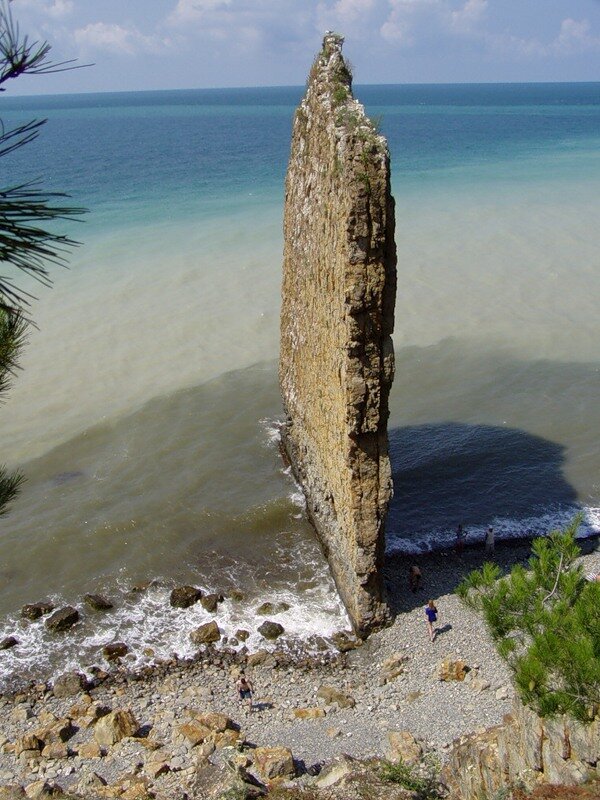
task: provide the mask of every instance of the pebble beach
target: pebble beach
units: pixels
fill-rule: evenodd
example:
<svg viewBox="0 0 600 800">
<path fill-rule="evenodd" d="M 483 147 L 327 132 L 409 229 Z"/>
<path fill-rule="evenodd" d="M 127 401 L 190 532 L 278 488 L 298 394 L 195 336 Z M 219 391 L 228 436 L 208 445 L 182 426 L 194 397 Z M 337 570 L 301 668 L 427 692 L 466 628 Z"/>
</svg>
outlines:
<svg viewBox="0 0 600 800">
<path fill-rule="evenodd" d="M 323 764 L 343 754 L 359 758 L 393 756 L 393 732 L 408 732 L 425 752 L 433 752 L 440 764 L 455 738 L 499 723 L 510 709 L 513 695 L 509 672 L 497 654 L 480 618 L 464 607 L 453 591 L 460 578 L 484 562 L 483 548 L 472 548 L 462 553 L 442 552 L 418 558 L 424 584 L 416 594 L 409 590 L 407 557 L 389 557 L 385 571 L 394 623 L 349 652 L 294 658 L 273 648 L 242 656 L 213 648 L 200 648 L 196 658 L 185 661 L 174 659 L 133 674 L 117 665 L 86 685 L 72 677 L 53 686 L 39 682 L 0 699 L 0 786 L 34 786 L 50 782 L 69 792 L 98 796 L 122 796 L 134 775 L 155 797 L 180 797 L 198 777 L 199 769 L 218 762 L 231 746 L 286 747 L 292 751 L 300 781 L 312 781 L 306 770 L 318 771 Z M 98 719 L 119 710 L 128 712 L 132 720 L 128 734 L 108 746 L 98 745 Z M 213 735 L 211 741 L 195 740 L 187 725 L 205 714 L 223 714 L 232 727 Z M 497 544 L 494 560 L 504 569 L 529 557 L 527 542 Z M 251 713 L 239 703 L 234 683 L 242 668 L 254 684 L 254 708 Z M 600 572 L 600 556 L 595 539 L 582 542 L 584 572 Z M 435 642 L 429 642 L 423 608 L 429 597 L 434 598 L 439 612 Z M 68 733 L 43 734 L 55 740 L 24 749 L 28 736 L 44 727 L 57 729 L 67 724 Z M 439 680 L 443 661 L 466 664 L 465 680 Z"/>
</svg>

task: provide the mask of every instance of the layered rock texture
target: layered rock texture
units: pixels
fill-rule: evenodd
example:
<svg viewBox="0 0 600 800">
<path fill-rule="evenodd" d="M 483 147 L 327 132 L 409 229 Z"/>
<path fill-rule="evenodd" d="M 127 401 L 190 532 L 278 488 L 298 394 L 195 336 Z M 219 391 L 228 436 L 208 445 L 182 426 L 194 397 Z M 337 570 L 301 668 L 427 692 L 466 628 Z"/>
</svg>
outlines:
<svg viewBox="0 0 600 800">
<path fill-rule="evenodd" d="M 522 785 L 529 790 L 546 783 L 573 786 L 600 778 L 600 716 L 585 724 L 565 716 L 543 719 L 515 698 L 512 714 L 506 715 L 503 724 L 455 741 L 442 777 L 449 788 L 451 800 L 464 798 L 495 797 L 507 786 Z"/>
<path fill-rule="evenodd" d="M 343 38 L 329 33 L 310 73 L 307 92 L 295 114 L 290 160 L 287 174 L 284 226 L 285 247 L 281 323 L 280 381 L 286 418 L 282 442 L 306 497 L 308 514 L 319 535 L 337 585 L 358 634 L 364 635 L 382 625 L 388 616 L 382 589 L 381 569 L 384 550 L 384 522 L 392 490 L 387 437 L 388 399 L 394 368 L 392 337 L 396 283 L 396 253 L 394 239 L 394 203 L 390 190 L 390 171 L 387 144 L 351 93 L 351 73 L 342 55 Z"/>
</svg>

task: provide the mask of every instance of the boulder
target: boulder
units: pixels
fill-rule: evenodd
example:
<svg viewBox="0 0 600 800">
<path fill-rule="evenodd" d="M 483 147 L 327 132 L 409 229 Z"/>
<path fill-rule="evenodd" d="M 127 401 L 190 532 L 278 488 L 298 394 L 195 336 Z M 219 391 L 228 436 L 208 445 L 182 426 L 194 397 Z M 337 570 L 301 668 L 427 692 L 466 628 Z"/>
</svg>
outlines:
<svg viewBox="0 0 600 800">
<path fill-rule="evenodd" d="M 55 609 L 55 605 L 48 601 L 41 601 L 36 603 L 24 605 L 21 610 L 21 614 L 25 619 L 34 620 L 38 619 L 42 616 L 50 613 Z"/>
<path fill-rule="evenodd" d="M 261 777 L 266 780 L 271 780 L 275 778 L 293 778 L 295 775 L 295 769 L 292 752 L 289 748 L 283 747 L 256 747 L 252 754 L 254 767 Z"/>
<path fill-rule="evenodd" d="M 214 593 L 213 593 L 202 596 L 200 599 L 201 604 L 208 612 L 213 613 L 217 610 L 218 604 L 220 601 L 220 596 Z"/>
<path fill-rule="evenodd" d="M 94 736 L 97 742 L 100 746 L 109 747 L 126 737 L 132 736 L 137 732 L 139 725 L 133 713 L 130 709 L 120 709 L 112 712 L 107 715 L 100 718 L 96 723 L 94 731 Z"/>
<path fill-rule="evenodd" d="M 186 585 L 186 586 L 177 587 L 173 589 L 170 595 L 170 605 L 179 608 L 188 608 L 197 602 L 202 596 L 202 591 L 195 587 Z"/>
<path fill-rule="evenodd" d="M 449 657 L 445 657 L 438 665 L 437 671 L 438 681 L 464 681 L 466 675 L 469 669 L 465 663 L 465 662 L 459 659 L 453 660 Z"/>
<path fill-rule="evenodd" d="M 69 754 L 67 745 L 61 742 L 54 742 L 46 745 L 42 751 L 42 758 L 55 760 L 68 758 Z"/>
<path fill-rule="evenodd" d="M 62 744 L 72 737 L 76 731 L 69 718 L 57 718 L 53 715 L 49 715 L 53 718 L 42 720 L 43 724 L 34 731 L 35 736 L 41 740 L 45 745 L 56 744 Z"/>
<path fill-rule="evenodd" d="M 102 756 L 102 751 L 99 744 L 95 741 L 93 741 L 80 745 L 78 750 L 78 754 L 80 758 L 86 760 L 86 759 L 99 758 Z"/>
<path fill-rule="evenodd" d="M 422 757 L 423 751 L 421 746 L 410 732 L 406 731 L 391 731 L 387 733 L 388 746 L 386 752 L 386 756 L 388 760 L 394 763 L 402 762 L 411 765 L 418 763 Z"/>
<path fill-rule="evenodd" d="M 4 638 L 0 641 L 0 650 L 4 650 L 9 649 L 19 644 L 18 640 L 13 636 L 9 636 Z"/>
<path fill-rule="evenodd" d="M 15 748 L 14 752 L 17 757 L 21 755 L 21 753 L 31 751 L 40 751 L 44 745 L 44 742 L 37 736 L 33 733 L 29 733 L 17 739 L 15 743 Z"/>
<path fill-rule="evenodd" d="M 234 589 L 230 591 L 229 590 L 228 597 L 230 600 L 238 602 L 243 600 L 244 599 L 244 595 L 241 591 L 237 589 Z"/>
<path fill-rule="evenodd" d="M 60 632 L 68 630 L 79 621 L 79 612 L 73 606 L 66 606 L 54 612 L 46 621 L 46 626 L 51 630 L 55 632 Z"/>
<path fill-rule="evenodd" d="M 114 606 L 108 599 L 101 595 L 91 594 L 86 594 L 84 597 L 84 601 L 93 609 L 99 611 L 111 610 Z"/>
<path fill-rule="evenodd" d="M 274 615 L 289 610 L 290 606 L 287 602 L 264 602 L 256 609 L 255 614 L 263 616 Z"/>
<path fill-rule="evenodd" d="M 53 693 L 55 697 L 62 698 L 76 695 L 83 691 L 87 688 L 87 681 L 86 676 L 81 673 L 75 672 L 68 672 L 61 675 L 54 681 L 53 688 Z"/>
<path fill-rule="evenodd" d="M 66 797 L 61 788 L 57 785 L 52 784 L 43 780 L 39 780 L 30 784 L 25 787 L 25 793 L 30 800 L 41 800 L 42 798 L 61 797 Z"/>
<path fill-rule="evenodd" d="M 355 760 L 347 755 L 341 755 L 331 761 L 324 764 L 314 784 L 320 789 L 328 788 L 342 782 L 352 772 L 355 765 Z"/>
<path fill-rule="evenodd" d="M 210 729 L 196 720 L 193 720 L 188 723 L 179 726 L 178 730 L 181 735 L 194 747 L 204 742 L 209 739 L 212 733 L 211 729 Z"/>
<path fill-rule="evenodd" d="M 331 638 L 338 651 L 343 653 L 348 652 L 357 648 L 362 645 L 362 641 L 350 636 L 344 632 L 336 632 Z"/>
<path fill-rule="evenodd" d="M 235 638 L 239 640 L 240 641 L 244 642 L 248 639 L 250 635 L 249 631 L 248 631 L 244 629 L 238 629 L 235 633 Z"/>
<path fill-rule="evenodd" d="M 108 661 L 115 661 L 125 656 L 129 652 L 129 648 L 124 642 L 114 642 L 104 646 L 102 651 L 104 658 Z"/>
<path fill-rule="evenodd" d="M 382 669 L 381 676 L 384 683 L 388 683 L 394 680 L 404 672 L 406 663 L 408 660 L 408 656 L 400 653 L 396 653 L 392 656 L 384 660 L 382 664 Z"/>
<path fill-rule="evenodd" d="M 202 625 L 190 632 L 189 636 L 192 643 L 197 645 L 218 642 L 222 636 L 220 630 L 215 620 Z"/>
<path fill-rule="evenodd" d="M 216 747 L 216 748 L 235 747 L 241 737 L 241 733 L 238 731 L 229 729 L 221 733 L 213 733 L 212 738 Z"/>
<path fill-rule="evenodd" d="M 341 709 L 355 707 L 356 703 L 355 699 L 350 695 L 334 687 L 326 685 L 321 685 L 317 692 L 317 696 L 325 701 L 326 705 L 331 705 L 335 703 Z"/>
<path fill-rule="evenodd" d="M 193 712 L 193 719 L 213 732 L 222 733 L 227 730 L 233 730 L 237 727 L 231 718 L 230 718 L 225 714 L 217 712 L 207 712 L 203 713 Z"/>
<path fill-rule="evenodd" d="M 267 620 L 258 627 L 258 631 L 265 639 L 274 640 L 284 633 L 285 630 L 283 626 L 276 622 Z"/>
<path fill-rule="evenodd" d="M 293 718 L 302 720 L 315 719 L 326 717 L 326 713 L 324 709 L 316 707 L 317 708 L 308 708 L 294 709 L 292 713 Z"/>
<path fill-rule="evenodd" d="M 0 786 L 0 800 L 23 800 L 26 796 L 25 792 L 22 786 L 14 784 L 15 785 L 10 785 Z"/>
<path fill-rule="evenodd" d="M 260 666 L 266 662 L 270 655 L 266 650 L 260 650 L 247 656 L 247 663 L 249 667 Z"/>
</svg>

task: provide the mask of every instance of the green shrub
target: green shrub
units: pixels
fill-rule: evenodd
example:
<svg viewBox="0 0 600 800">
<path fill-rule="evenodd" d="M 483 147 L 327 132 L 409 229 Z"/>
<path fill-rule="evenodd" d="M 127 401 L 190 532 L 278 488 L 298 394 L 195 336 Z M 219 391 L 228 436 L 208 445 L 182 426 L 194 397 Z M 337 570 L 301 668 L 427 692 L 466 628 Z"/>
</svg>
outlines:
<svg viewBox="0 0 600 800">
<path fill-rule="evenodd" d="M 500 654 L 512 669 L 516 686 L 522 700 L 543 716 L 566 713 L 582 721 L 591 719 L 600 706 L 600 582 L 586 582 L 581 566 L 574 564 L 580 552 L 575 536 L 582 517 L 578 517 L 563 531 L 553 531 L 546 537 L 534 539 L 527 569 L 521 565 L 514 566 L 508 576 L 502 577 L 500 567 L 490 563 L 471 573 L 457 588 L 457 594 L 471 607 L 481 611 Z"/>
</svg>

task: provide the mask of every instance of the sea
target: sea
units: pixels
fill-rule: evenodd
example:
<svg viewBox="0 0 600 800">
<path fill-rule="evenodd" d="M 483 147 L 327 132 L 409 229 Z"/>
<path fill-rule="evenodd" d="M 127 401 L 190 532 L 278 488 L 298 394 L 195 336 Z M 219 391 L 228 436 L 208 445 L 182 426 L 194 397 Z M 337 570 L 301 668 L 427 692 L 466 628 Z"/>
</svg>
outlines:
<svg viewBox="0 0 600 800">
<path fill-rule="evenodd" d="M 34 323 L 9 395 L 0 410 L 1 462 L 24 473 L 23 491 L 0 522 L 0 636 L 15 635 L 20 645 L 0 653 L 0 682 L 104 665 L 103 644 L 124 640 L 131 648 L 124 662 L 132 668 L 163 658 L 192 655 L 189 631 L 213 616 L 198 605 L 183 612 L 169 607 L 171 587 L 184 583 L 226 595 L 237 588 L 245 598 L 221 603 L 216 618 L 225 637 L 247 628 L 249 649 L 263 647 L 255 608 L 266 600 L 291 606 L 273 617 L 284 625 L 283 647 L 324 647 L 323 640 L 349 623 L 305 514 L 301 494 L 282 462 L 277 444 L 282 416 L 277 371 L 284 187 L 293 113 L 303 89 L 282 87 L 1 98 L 0 115 L 5 126 L 47 118 L 38 140 L 2 159 L 4 186 L 39 180 L 48 190 L 69 192 L 71 204 L 88 208 L 85 217 L 56 228 L 80 241 L 66 269 L 52 268 L 52 290 L 17 275 L 17 284 L 34 295 L 29 311 Z M 581 535 L 600 533 L 600 83 L 570 84 L 420 85 L 357 86 L 354 92 L 389 140 L 397 218 L 398 282 L 395 335 L 396 363 L 389 429 L 395 495 L 388 518 L 387 549 L 411 557 L 451 545 L 459 522 L 475 545 L 490 524 L 499 538 L 544 534 L 582 514 Z M 80 608 L 83 621 L 61 636 L 20 618 L 21 605 L 43 599 Z M 86 592 L 106 594 L 116 605 L 112 612 L 92 612 L 82 601 Z"/>
</svg>

